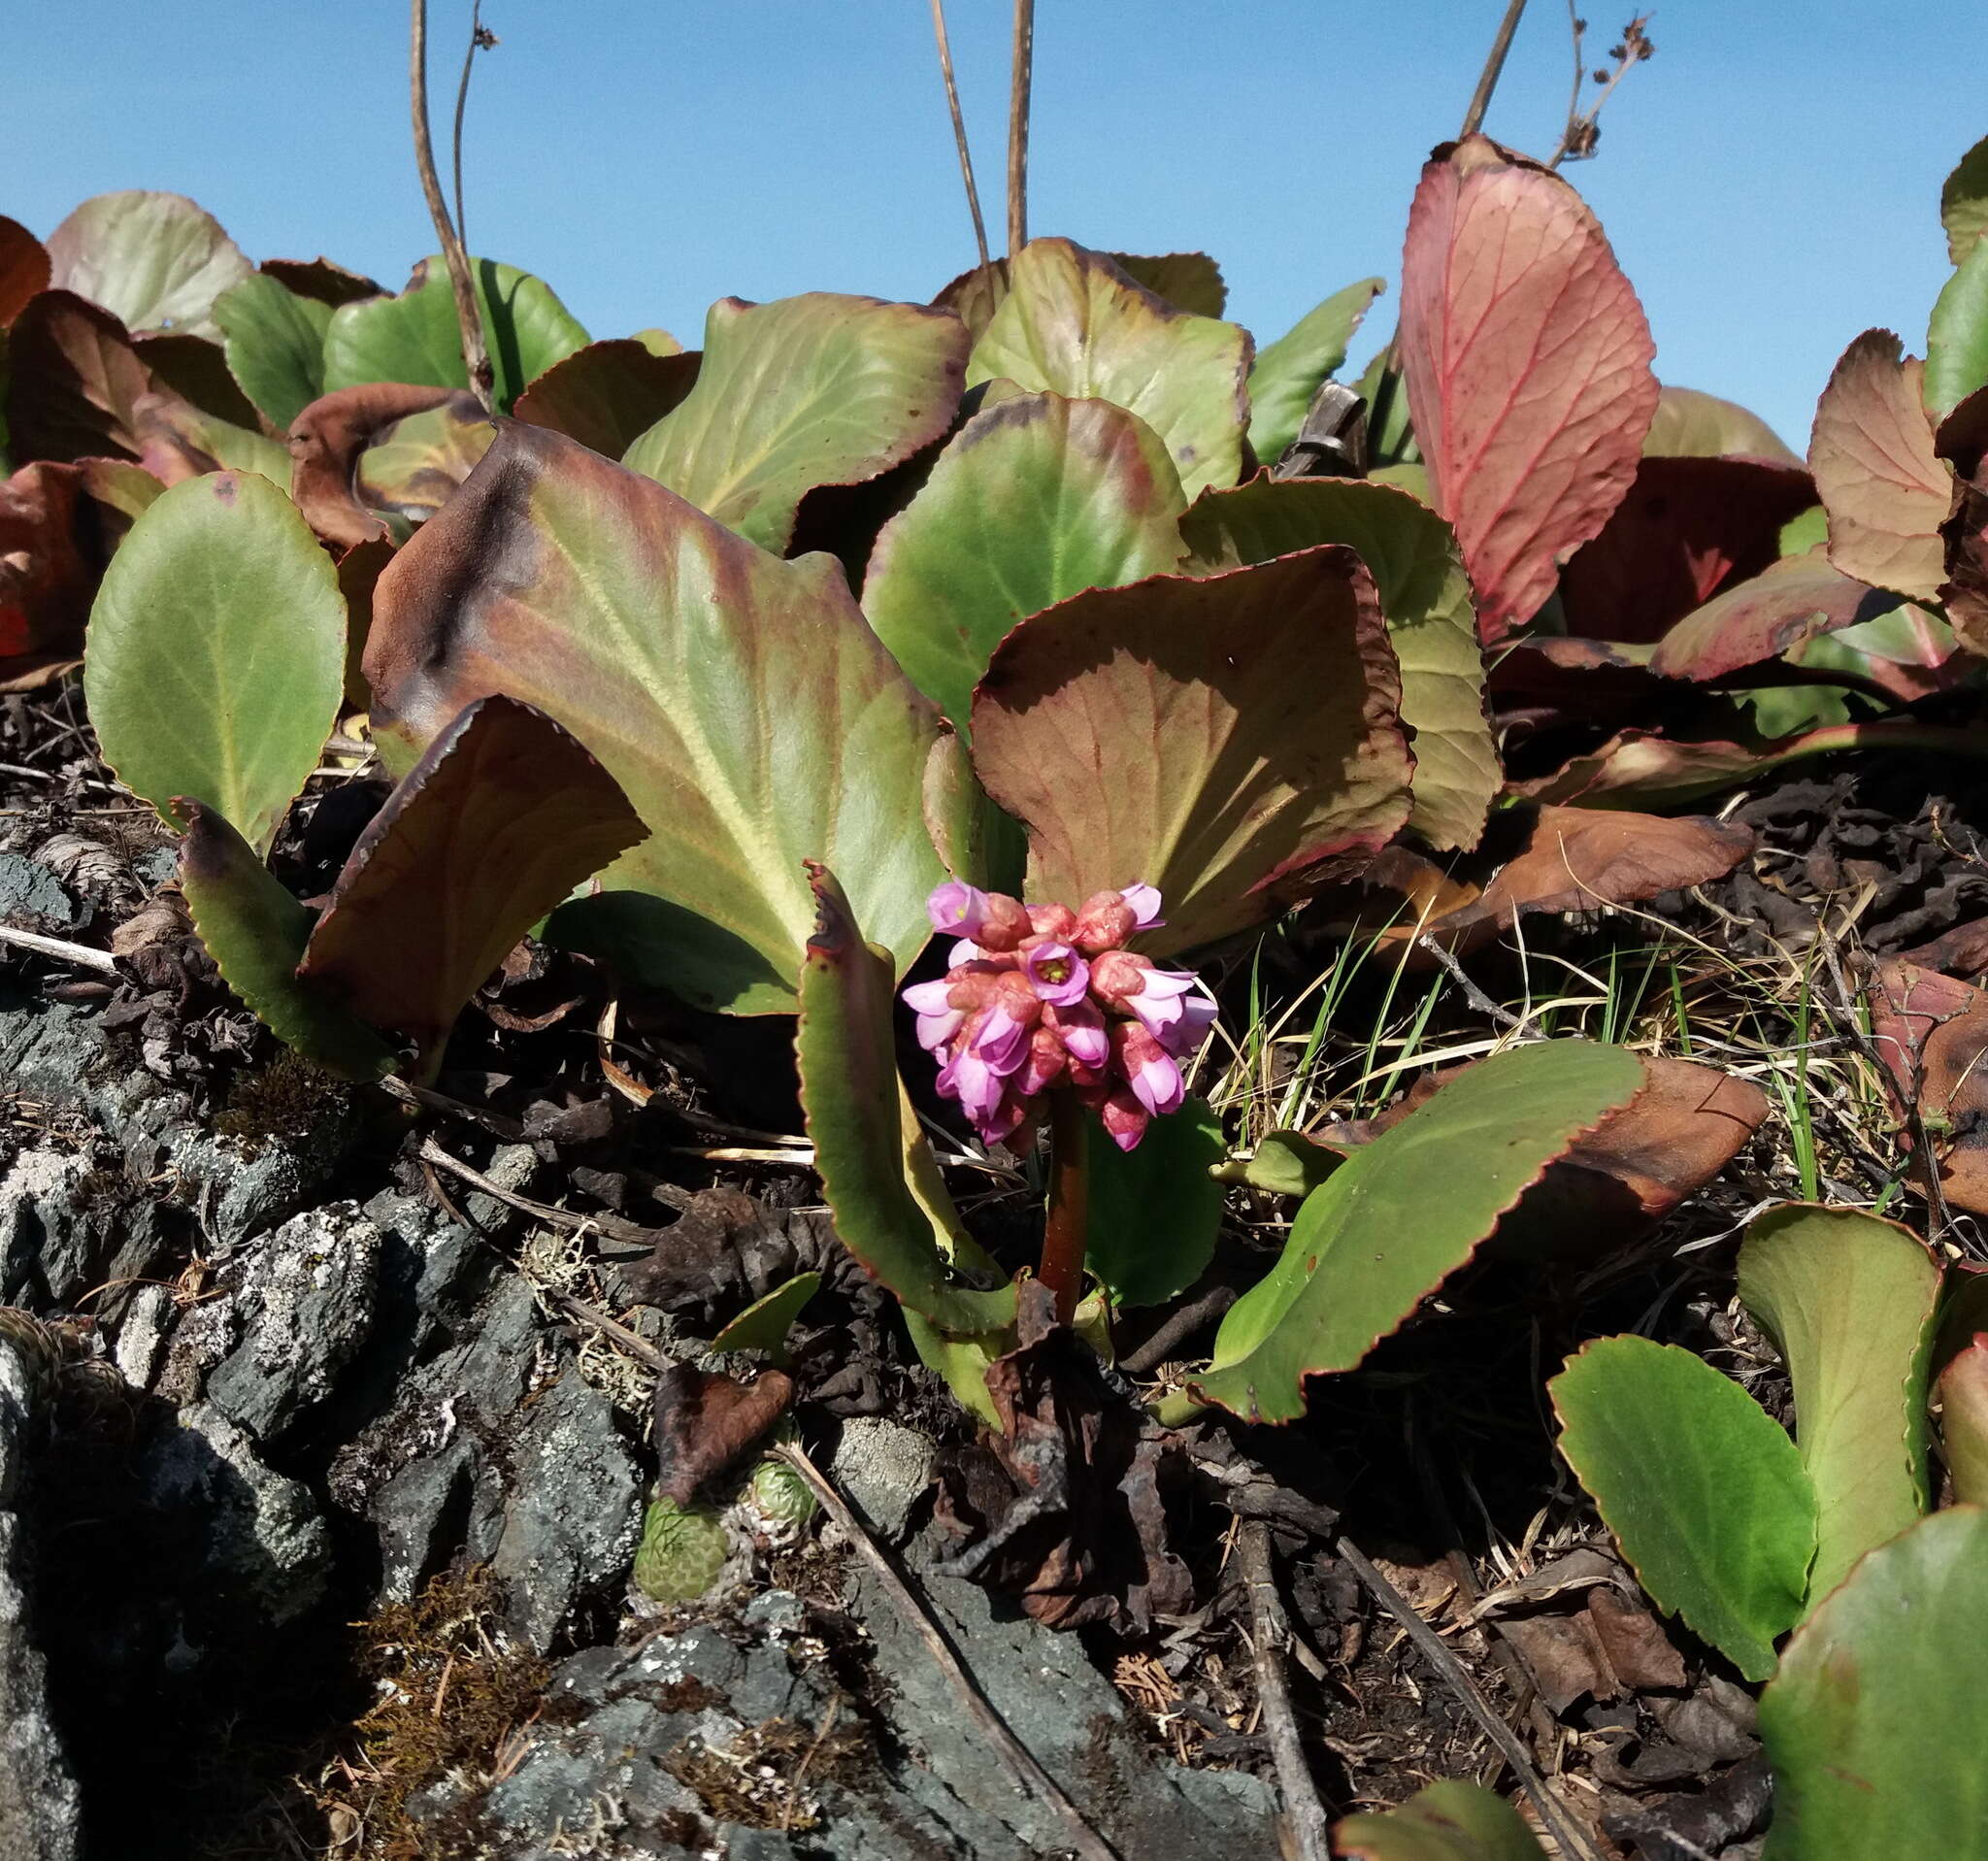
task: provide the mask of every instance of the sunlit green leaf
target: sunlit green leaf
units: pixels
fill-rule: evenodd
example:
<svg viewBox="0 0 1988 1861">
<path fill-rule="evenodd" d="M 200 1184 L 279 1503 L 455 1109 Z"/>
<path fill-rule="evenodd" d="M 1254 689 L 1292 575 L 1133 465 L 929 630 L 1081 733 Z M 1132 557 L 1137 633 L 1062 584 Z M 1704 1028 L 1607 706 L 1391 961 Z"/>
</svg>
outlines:
<svg viewBox="0 0 1988 1861">
<path fill-rule="evenodd" d="M 215 319 L 222 334 L 229 368 L 260 412 L 280 430 L 286 431 L 299 413 L 324 392 L 324 344 L 334 312 L 330 305 L 293 292 L 271 276 L 253 275 L 233 285 L 215 305 Z"/>
<path fill-rule="evenodd" d="M 73 291 L 116 314 L 131 331 L 171 328 L 208 337 L 217 334 L 211 313 L 218 296 L 250 272 L 250 264 L 213 216 L 188 198 L 171 193 L 129 190 L 96 196 L 77 207 L 47 240 L 53 287 Z"/>
<path fill-rule="evenodd" d="M 1385 288 L 1383 281 L 1374 277 L 1349 285 L 1324 300 L 1280 338 L 1261 349 L 1247 379 L 1250 409 L 1248 438 L 1258 461 L 1267 466 L 1275 462 L 1296 435 L 1311 400 L 1322 382 L 1341 369 L 1350 341 L 1372 301 Z"/>
</svg>

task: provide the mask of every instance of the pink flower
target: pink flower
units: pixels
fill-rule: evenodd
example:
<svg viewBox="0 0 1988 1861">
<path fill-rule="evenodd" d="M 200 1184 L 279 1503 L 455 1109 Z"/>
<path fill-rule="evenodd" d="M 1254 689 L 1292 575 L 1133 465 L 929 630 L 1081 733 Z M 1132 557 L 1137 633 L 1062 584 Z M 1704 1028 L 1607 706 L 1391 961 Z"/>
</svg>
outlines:
<svg viewBox="0 0 1988 1861">
<path fill-rule="evenodd" d="M 928 897 L 928 916 L 934 930 L 968 939 L 977 938 L 985 919 L 988 904 L 987 894 L 958 880 L 938 886 Z"/>
<path fill-rule="evenodd" d="M 1138 882 L 1122 889 L 1121 896 L 1134 913 L 1137 927 L 1142 930 L 1162 927 L 1166 921 L 1158 915 L 1163 904 L 1160 892 L 1150 884 Z"/>
<path fill-rule="evenodd" d="M 1022 968 L 1037 996 L 1045 1003 L 1059 1007 L 1073 1006 L 1085 998 L 1089 980 L 1089 966 L 1069 944 L 1057 942 L 1044 942 L 1026 951 Z"/>
<path fill-rule="evenodd" d="M 1149 1113 L 1122 1087 L 1109 1092 L 1096 1106 L 1106 1132 L 1123 1152 L 1137 1147 L 1143 1138 L 1149 1120 Z"/>
<path fill-rule="evenodd" d="M 1137 1023 L 1118 1023 L 1111 1029 L 1114 1066 L 1145 1112 L 1157 1116 L 1176 1111 L 1184 1099 L 1184 1084 L 1177 1065 L 1153 1036 Z"/>
<path fill-rule="evenodd" d="M 934 1053 L 940 1052 L 965 1023 L 966 1012 L 951 1005 L 949 998 L 953 985 L 952 980 L 948 978 L 906 988 L 901 996 L 916 1014 L 916 1037 L 921 1047 Z"/>
<path fill-rule="evenodd" d="M 1094 1069 L 1102 1069 L 1110 1059 L 1110 1044 L 1103 1015 L 1094 1004 L 1086 998 L 1068 1005 L 1052 1004 L 1044 1010 L 1044 1020 L 1055 1029 L 1070 1056 L 1079 1064 Z"/>
</svg>

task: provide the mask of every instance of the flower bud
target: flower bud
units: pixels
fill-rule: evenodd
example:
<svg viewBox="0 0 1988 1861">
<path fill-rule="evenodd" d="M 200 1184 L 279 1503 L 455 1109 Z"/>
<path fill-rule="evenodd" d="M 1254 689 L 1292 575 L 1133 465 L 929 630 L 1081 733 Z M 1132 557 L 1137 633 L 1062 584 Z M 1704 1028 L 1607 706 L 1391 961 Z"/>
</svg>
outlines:
<svg viewBox="0 0 1988 1861">
<path fill-rule="evenodd" d="M 1137 928 L 1137 916 L 1132 907 L 1118 891 L 1100 891 L 1086 901 L 1077 915 L 1069 941 L 1091 956 L 1122 946 Z"/>
<path fill-rule="evenodd" d="M 1005 894 L 987 894 L 985 908 L 974 940 L 985 950 L 996 953 L 1011 952 L 1032 930 L 1029 914 L 1020 902 Z"/>
<path fill-rule="evenodd" d="M 1037 934 L 1061 941 L 1070 941 L 1077 924 L 1077 915 L 1065 905 L 1053 902 L 1029 907 L 1029 915 L 1033 929 Z"/>
<path fill-rule="evenodd" d="M 1152 967 L 1147 958 L 1116 949 L 1100 953 L 1090 965 L 1091 992 L 1109 1007 L 1121 1010 L 1128 999 L 1140 993 Z"/>
</svg>

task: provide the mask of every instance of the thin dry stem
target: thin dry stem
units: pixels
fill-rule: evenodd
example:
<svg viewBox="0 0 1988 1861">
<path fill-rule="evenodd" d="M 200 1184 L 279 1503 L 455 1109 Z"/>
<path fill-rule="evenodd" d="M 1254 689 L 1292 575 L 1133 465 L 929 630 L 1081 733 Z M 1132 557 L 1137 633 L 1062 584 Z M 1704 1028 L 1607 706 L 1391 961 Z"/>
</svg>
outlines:
<svg viewBox="0 0 1988 1861">
<path fill-rule="evenodd" d="M 1573 23 L 1575 66 L 1574 95 L 1570 103 L 1568 123 L 1547 167 L 1556 170 L 1563 160 L 1590 159 L 1596 151 L 1599 137 L 1598 118 L 1605 104 L 1630 69 L 1653 55 L 1655 48 L 1643 30 L 1652 15 L 1644 14 L 1632 18 L 1610 55 L 1617 61 L 1609 72 L 1595 74 L 1601 89 L 1586 113 L 1578 110 L 1579 87 L 1584 72 L 1582 57 L 1584 23 L 1574 12 L 1575 0 L 1570 0 L 1570 16 Z"/>
<path fill-rule="evenodd" d="M 435 164 L 429 119 L 426 68 L 426 0 L 411 0 L 410 93 L 416 161 L 424 197 L 443 250 L 455 300 L 466 372 L 471 388 L 486 411 L 494 410 L 494 375 L 466 250 L 451 220 Z"/>
<path fill-rule="evenodd" d="M 466 247 L 467 241 L 464 199 L 462 148 L 467 98 L 477 50 L 494 49 L 499 43 L 497 36 L 482 25 L 480 19 L 480 0 L 473 0 L 472 29 L 463 63 L 454 109 L 452 142 L 452 174 L 455 231 Z"/>
<path fill-rule="evenodd" d="M 1239 1540 L 1240 1561 L 1249 1608 L 1258 1694 L 1296 1861 L 1330 1861 L 1329 1820 L 1306 1757 L 1281 1656 L 1292 1638 L 1289 1623 L 1276 1586 L 1268 1528 L 1260 1521 L 1243 1521 Z"/>
<path fill-rule="evenodd" d="M 991 264 L 990 254 L 949 45 L 943 0 L 930 0 L 939 59 L 980 266 L 984 272 Z"/>
<path fill-rule="evenodd" d="M 1526 0 L 1509 0 L 1470 102 L 1459 135 L 1459 141 L 1478 132 L 1502 73 L 1512 39 L 1525 8 Z"/>
<path fill-rule="evenodd" d="M 1032 79 L 1034 0 L 1015 0 L 1013 32 L 1008 169 L 1008 254 L 1011 262 L 1026 243 L 1026 184 Z"/>
</svg>

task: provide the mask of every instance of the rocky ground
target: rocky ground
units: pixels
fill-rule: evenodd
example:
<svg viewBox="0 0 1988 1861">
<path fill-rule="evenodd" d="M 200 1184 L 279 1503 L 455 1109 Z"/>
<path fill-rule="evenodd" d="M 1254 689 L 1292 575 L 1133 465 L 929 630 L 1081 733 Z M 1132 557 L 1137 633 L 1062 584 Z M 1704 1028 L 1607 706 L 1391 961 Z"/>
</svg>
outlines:
<svg viewBox="0 0 1988 1861">
<path fill-rule="evenodd" d="M 100 967 L 8 947 L 0 961 L 0 1857 L 808 1857 L 1205 1856 L 1273 1851 L 1278 1726 L 1294 1722 L 1332 1811 L 1398 1801 L 1436 1777 L 1560 1783 L 1598 1852 L 1663 1861 L 1755 1854 L 1768 1802 L 1747 1695 L 1680 1629 L 1660 1624 L 1554 1459 L 1538 1380 L 1575 1342 L 1663 1310 L 1664 1334 L 1735 1365 L 1771 1394 L 1774 1371 L 1734 1320 L 1718 1234 L 1788 1179 L 1769 1133 L 1683 1217 L 1630 1249 L 1549 1265 L 1491 1259 L 1445 1292 L 1441 1326 L 1411 1326 L 1282 1433 L 1207 1422 L 1130 1451 L 1124 1494 L 1065 1492 L 1048 1519 L 1019 1520 L 1002 1472 L 829 1231 L 802 1157 L 789 1064 L 777 1033 L 624 1001 L 613 1044 L 602 1042 L 600 981 L 574 959 L 521 961 L 474 1010 L 427 1104 L 348 1089 L 283 1058 L 217 984 L 177 910 L 160 832 L 105 784 L 55 697 L 0 718 L 0 759 L 16 766 L 0 817 L 0 923 L 109 953 Z M 1937 937 L 1988 902 L 1963 808 L 1828 771 L 1748 802 L 1769 853 L 1691 910 L 1695 936 L 1790 943 L 1850 899 L 1881 947 Z M 852 1516 L 729 1504 L 722 1575 L 699 1603 L 659 1605 L 630 1580 L 662 1451 L 682 1433 L 683 1379 L 724 1322 L 800 1269 L 824 1275 L 793 1336 L 787 1438 L 822 1469 Z M 1147 1381 L 1205 1342 L 1226 1286 L 1249 1282 L 1279 1240 L 1275 1212 L 1238 1190 L 1209 1301 L 1128 1324 L 1120 1363 Z M 307 806 L 279 857 L 304 894 L 365 818 L 355 783 Z M 1018 1178 L 976 1189 L 973 1218 L 998 1242 L 1029 1195 Z M 1087 1371 L 1097 1412 L 1135 1415 L 1127 1379 Z M 1084 1575 L 1059 1631 L 1043 1573 L 1074 1562 Z M 1263 1652 L 1291 1702 L 1265 1708 Z"/>
</svg>

